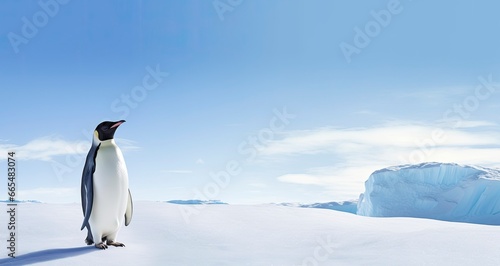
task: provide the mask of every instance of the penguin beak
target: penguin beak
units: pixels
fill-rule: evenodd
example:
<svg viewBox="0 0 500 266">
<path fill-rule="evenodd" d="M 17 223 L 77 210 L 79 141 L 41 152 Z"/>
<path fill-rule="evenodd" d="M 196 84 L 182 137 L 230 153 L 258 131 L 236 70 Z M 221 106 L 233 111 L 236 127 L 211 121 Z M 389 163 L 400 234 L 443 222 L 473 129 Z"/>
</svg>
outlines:
<svg viewBox="0 0 500 266">
<path fill-rule="evenodd" d="M 125 122 L 127 122 L 125 120 L 122 120 L 118 121 L 109 128 L 112 128 L 110 129 L 115 128 L 119 126 Z"/>
</svg>

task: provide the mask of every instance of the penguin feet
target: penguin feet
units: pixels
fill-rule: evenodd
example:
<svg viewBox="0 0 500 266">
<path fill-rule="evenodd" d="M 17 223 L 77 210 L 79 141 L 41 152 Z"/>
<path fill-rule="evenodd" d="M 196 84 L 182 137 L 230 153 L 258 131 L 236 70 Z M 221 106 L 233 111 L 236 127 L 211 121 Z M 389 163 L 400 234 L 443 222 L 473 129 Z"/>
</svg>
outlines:
<svg viewBox="0 0 500 266">
<path fill-rule="evenodd" d="M 125 245 L 123 243 L 111 241 L 107 241 L 107 244 L 112 246 L 119 247 L 125 247 Z"/>
<path fill-rule="evenodd" d="M 102 250 L 109 248 L 108 247 L 104 242 L 102 242 L 98 244 L 95 244 L 95 247 L 99 249 L 103 249 Z"/>
<path fill-rule="evenodd" d="M 85 241 L 86 244 L 89 245 L 95 244 L 94 243 L 94 241 L 92 239 L 88 238 L 86 238 Z"/>
</svg>

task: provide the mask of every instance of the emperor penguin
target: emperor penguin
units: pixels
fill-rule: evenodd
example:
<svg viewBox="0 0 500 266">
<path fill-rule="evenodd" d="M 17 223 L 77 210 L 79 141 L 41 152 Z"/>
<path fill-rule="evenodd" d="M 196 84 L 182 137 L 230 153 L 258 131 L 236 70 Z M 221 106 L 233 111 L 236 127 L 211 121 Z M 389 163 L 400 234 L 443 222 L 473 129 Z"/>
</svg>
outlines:
<svg viewBox="0 0 500 266">
<path fill-rule="evenodd" d="M 85 241 L 87 245 L 91 245 L 95 243 L 95 247 L 101 249 L 107 249 L 109 245 L 119 247 L 124 247 L 124 244 L 116 241 L 117 234 L 123 222 L 127 227 L 130 224 L 133 212 L 133 205 L 129 187 L 128 174 L 125 162 L 121 151 L 114 141 L 114 135 L 117 128 L 126 120 L 121 120 L 115 122 L 105 121 L 99 124 L 94 131 L 92 145 L 86 159 L 82 175 L 81 188 L 81 201 L 84 218 L 81 230 L 86 227 L 88 231 Z"/>
</svg>

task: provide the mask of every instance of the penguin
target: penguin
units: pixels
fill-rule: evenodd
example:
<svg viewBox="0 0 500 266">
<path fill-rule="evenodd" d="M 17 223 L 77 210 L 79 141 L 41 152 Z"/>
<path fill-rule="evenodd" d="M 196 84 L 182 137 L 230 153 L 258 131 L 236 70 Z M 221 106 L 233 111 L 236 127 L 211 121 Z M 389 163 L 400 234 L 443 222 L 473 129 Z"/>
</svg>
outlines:
<svg viewBox="0 0 500 266">
<path fill-rule="evenodd" d="M 124 247 L 124 244 L 116 241 L 117 234 L 122 224 L 129 225 L 131 221 L 133 212 L 133 206 L 131 194 L 129 188 L 128 174 L 125 162 L 121 151 L 114 141 L 114 135 L 117 128 L 126 120 L 122 120 L 114 122 L 105 121 L 99 124 L 94 131 L 92 145 L 87 156 L 82 175 L 81 186 L 81 201 L 84 218 L 81 230 L 87 227 L 87 236 L 85 240 L 87 245 L 91 245 L 95 243 L 95 247 L 101 249 L 106 249 L 110 246 L 120 247 Z"/>
</svg>

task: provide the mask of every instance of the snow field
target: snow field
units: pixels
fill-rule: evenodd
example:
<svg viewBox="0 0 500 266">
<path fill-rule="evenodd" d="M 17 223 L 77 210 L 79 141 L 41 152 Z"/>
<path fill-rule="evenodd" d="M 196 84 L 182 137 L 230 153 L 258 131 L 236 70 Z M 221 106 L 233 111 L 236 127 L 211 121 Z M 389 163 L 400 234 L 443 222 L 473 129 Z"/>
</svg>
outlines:
<svg viewBox="0 0 500 266">
<path fill-rule="evenodd" d="M 125 248 L 111 247 L 107 250 L 98 250 L 84 245 L 85 232 L 79 230 L 82 220 L 80 204 L 46 204 L 28 203 L 19 205 L 19 253 L 16 259 L 7 258 L 6 252 L 0 256 L 0 265 L 24 265 L 34 263 L 38 265 L 247 265 L 468 265 L 500 265 L 499 247 L 500 227 L 409 218 L 378 218 L 366 217 L 330 210 L 262 205 L 247 206 L 235 205 L 208 205 L 198 214 L 192 216 L 188 224 L 182 216 L 179 205 L 157 202 L 136 202 L 133 220 L 130 226 L 122 228 L 117 240 L 126 244 Z M 0 224 L 8 218 L 3 211 L 0 215 Z"/>
</svg>

